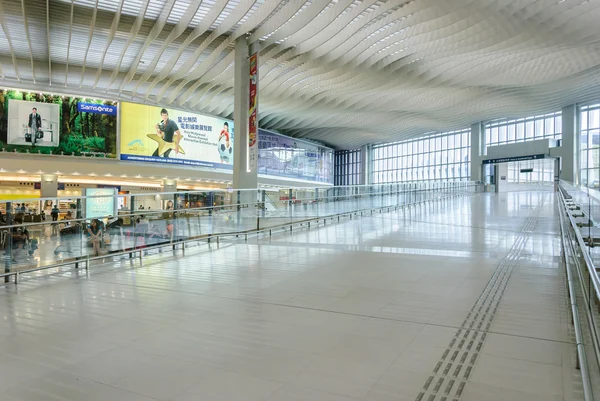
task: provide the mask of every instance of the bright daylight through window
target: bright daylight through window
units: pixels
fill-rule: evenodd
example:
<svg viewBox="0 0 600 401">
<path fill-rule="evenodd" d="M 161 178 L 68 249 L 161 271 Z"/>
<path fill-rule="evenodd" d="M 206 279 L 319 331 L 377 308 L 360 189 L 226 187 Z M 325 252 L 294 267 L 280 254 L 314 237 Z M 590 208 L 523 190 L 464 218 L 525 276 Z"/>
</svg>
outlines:
<svg viewBox="0 0 600 401">
<path fill-rule="evenodd" d="M 470 180 L 470 129 L 435 134 L 417 140 L 405 141 L 373 146 L 373 184 L 387 183 L 436 180 Z"/>
<path fill-rule="evenodd" d="M 580 160 L 580 179 L 582 185 L 597 188 L 599 187 L 599 176 L 600 160 L 599 156 L 600 136 L 600 103 L 592 105 L 581 107 L 580 114 L 580 126 L 581 130 L 580 137 L 580 147 L 581 151 Z"/>
</svg>

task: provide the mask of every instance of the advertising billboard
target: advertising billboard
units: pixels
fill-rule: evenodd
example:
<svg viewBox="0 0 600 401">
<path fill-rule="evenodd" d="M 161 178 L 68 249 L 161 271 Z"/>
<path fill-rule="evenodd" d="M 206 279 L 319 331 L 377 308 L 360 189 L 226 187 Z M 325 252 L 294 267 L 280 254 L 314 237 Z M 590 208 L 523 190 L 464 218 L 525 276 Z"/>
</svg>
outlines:
<svg viewBox="0 0 600 401">
<path fill-rule="evenodd" d="M 105 157 L 116 157 L 116 145 L 117 107 L 113 102 L 43 93 L 34 93 L 15 90 L 0 90 L 0 147 L 12 152 L 66 155 L 75 156 L 90 155 L 101 155 Z"/>
<path fill-rule="evenodd" d="M 45 103 L 12 99 L 8 99 L 8 127 L 7 144 L 12 145 L 56 147 L 59 145 L 60 137 L 60 126 L 59 121 L 60 105 L 53 103 Z"/>
<path fill-rule="evenodd" d="M 85 188 L 85 213 L 86 219 L 98 218 L 108 216 L 116 216 L 116 188 Z"/>
<path fill-rule="evenodd" d="M 333 150 L 319 145 L 310 143 L 260 129 L 258 143 L 259 147 L 258 170 L 259 174 L 298 179 L 327 183 L 333 183 Z"/>
<path fill-rule="evenodd" d="M 256 53 L 249 58 L 249 66 L 250 70 L 249 73 L 249 114 L 247 160 L 247 172 L 255 171 L 257 167 L 258 151 L 257 134 L 258 136 L 257 103 L 258 65 L 258 54 Z"/>
<path fill-rule="evenodd" d="M 231 170 L 233 165 L 233 154 L 234 139 L 233 122 L 230 120 L 206 116 L 174 109 L 130 103 L 121 103 L 120 134 L 120 147 L 122 160 L 196 166 Z"/>
</svg>

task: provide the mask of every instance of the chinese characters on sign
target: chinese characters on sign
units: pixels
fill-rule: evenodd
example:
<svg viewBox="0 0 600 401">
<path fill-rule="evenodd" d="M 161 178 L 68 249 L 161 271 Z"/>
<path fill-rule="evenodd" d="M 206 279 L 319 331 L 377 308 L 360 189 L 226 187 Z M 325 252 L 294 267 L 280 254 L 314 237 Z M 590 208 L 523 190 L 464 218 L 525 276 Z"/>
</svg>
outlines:
<svg viewBox="0 0 600 401">
<path fill-rule="evenodd" d="M 233 121 L 228 120 L 217 117 L 206 116 L 175 109 L 121 102 L 121 159 L 130 161 L 172 164 L 231 170 L 233 165 L 234 131 Z"/>
<path fill-rule="evenodd" d="M 257 67 L 257 52 L 249 58 L 250 73 L 249 82 L 249 110 L 248 117 L 249 115 L 248 137 L 247 160 L 247 171 L 255 171 L 257 167 L 258 152 L 257 137 L 258 133 L 257 110 L 257 82 L 258 78 Z"/>
</svg>

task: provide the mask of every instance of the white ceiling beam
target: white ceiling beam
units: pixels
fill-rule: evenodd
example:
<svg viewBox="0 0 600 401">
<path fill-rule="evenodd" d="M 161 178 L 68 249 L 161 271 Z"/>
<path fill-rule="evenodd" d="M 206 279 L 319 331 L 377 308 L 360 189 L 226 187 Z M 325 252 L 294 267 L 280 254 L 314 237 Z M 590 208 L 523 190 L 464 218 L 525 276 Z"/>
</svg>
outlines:
<svg viewBox="0 0 600 401">
<path fill-rule="evenodd" d="M 51 0 L 46 0 L 46 31 L 48 51 L 48 68 L 49 84 L 51 87 L 52 83 L 52 59 L 51 50 L 50 27 L 50 6 L 49 1 Z"/>
<path fill-rule="evenodd" d="M 33 75 L 32 79 L 34 84 L 36 83 L 35 71 L 34 66 L 34 62 L 32 46 L 30 33 L 29 32 L 29 25 L 26 12 L 25 9 L 25 0 L 21 0 L 21 5 L 22 15 L 24 23 L 24 27 L 23 28 L 26 35 L 31 65 Z"/>
<path fill-rule="evenodd" d="M 97 69 L 95 83 L 94 81 L 93 89 L 96 88 L 101 75 L 105 58 L 110 47 L 117 32 L 121 16 L 123 5 L 125 0 L 119 0 L 119 4 L 117 10 L 114 15 L 113 18 L 106 43 L 102 52 L 102 53 L 99 65 Z"/>
<path fill-rule="evenodd" d="M 19 74 L 16 57 L 15 51 L 11 37 L 10 33 L 9 33 L 5 19 L 4 8 L 4 0 L 0 0 L 0 24 L 7 39 L 7 40 L 11 54 L 12 63 L 16 75 L 16 79 L 19 81 L 21 80 Z"/>
<path fill-rule="evenodd" d="M 146 50 L 150 45 L 158 36 L 164 28 L 172 11 L 175 1 L 176 0 L 166 0 L 159 18 L 155 23 L 150 33 L 146 38 L 133 63 L 134 67 L 130 69 L 125 78 L 121 83 L 119 89 L 121 93 L 125 85 L 129 83 L 138 70 L 140 61 Z"/>
<path fill-rule="evenodd" d="M 86 48 L 85 54 L 83 58 L 82 70 L 80 82 L 79 87 L 81 88 L 83 84 L 84 77 L 86 66 L 87 59 L 90 49 L 94 33 L 95 26 L 98 9 L 98 4 L 99 0 L 96 0 L 96 3 L 92 13 L 92 19 L 89 30 L 88 41 Z"/>
<path fill-rule="evenodd" d="M 106 92 L 108 92 L 114 83 L 116 78 L 120 71 L 122 62 L 125 55 L 133 41 L 135 40 L 144 21 L 144 16 L 147 10 L 150 0 L 144 0 L 142 7 L 140 7 L 139 11 L 134 23 L 131 28 L 128 34 L 128 38 L 126 43 L 122 50 L 118 61 L 116 67 L 113 71 L 110 80 L 109 84 L 107 85 Z M 135 68 L 138 66 L 132 66 L 131 68 Z"/>
<path fill-rule="evenodd" d="M 72 35 L 73 22 L 74 10 L 74 1 L 76 0 L 71 0 L 70 16 L 69 25 L 69 32 L 68 36 L 67 49 L 66 63 L 65 74 L 64 85 L 66 88 L 68 84 L 69 62 L 71 45 Z"/>
</svg>

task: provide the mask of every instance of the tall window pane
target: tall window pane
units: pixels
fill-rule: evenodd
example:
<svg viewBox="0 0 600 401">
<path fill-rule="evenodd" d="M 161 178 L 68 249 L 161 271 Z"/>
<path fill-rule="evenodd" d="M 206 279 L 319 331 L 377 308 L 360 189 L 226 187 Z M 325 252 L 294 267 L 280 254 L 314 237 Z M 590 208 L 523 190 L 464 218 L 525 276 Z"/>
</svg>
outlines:
<svg viewBox="0 0 600 401">
<path fill-rule="evenodd" d="M 470 129 L 459 131 L 433 134 L 429 137 L 395 143 L 377 145 L 373 147 L 373 158 L 372 162 L 373 178 L 377 179 L 379 183 L 391 183 L 401 181 L 418 181 L 440 179 L 461 179 L 461 165 L 455 164 L 467 158 L 470 153 Z"/>
</svg>

